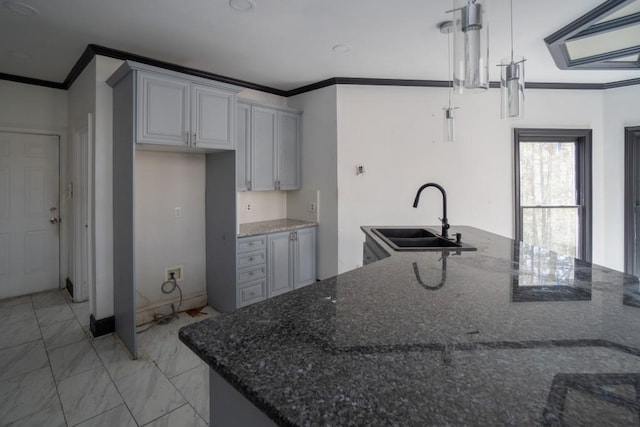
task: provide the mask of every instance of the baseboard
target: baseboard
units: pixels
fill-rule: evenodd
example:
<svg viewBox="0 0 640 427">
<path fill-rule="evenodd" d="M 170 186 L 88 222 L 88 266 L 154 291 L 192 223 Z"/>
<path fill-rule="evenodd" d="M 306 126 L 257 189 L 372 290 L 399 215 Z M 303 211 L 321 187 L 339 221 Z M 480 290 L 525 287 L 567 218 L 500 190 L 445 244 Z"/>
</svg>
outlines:
<svg viewBox="0 0 640 427">
<path fill-rule="evenodd" d="M 154 315 L 159 315 L 170 314 L 172 311 L 171 304 L 173 303 L 176 308 L 179 302 L 179 298 L 155 303 L 140 307 L 136 311 L 136 325 L 139 326 L 150 322 L 154 320 Z M 184 311 L 205 306 L 207 305 L 207 293 L 204 292 L 184 296 L 180 311 Z"/>
<path fill-rule="evenodd" d="M 90 329 L 93 336 L 97 337 L 115 332 L 115 319 L 113 315 L 109 317 L 97 320 L 94 317 L 92 313 L 90 316 Z"/>
<path fill-rule="evenodd" d="M 72 299 L 73 299 L 74 295 L 74 289 L 73 282 L 68 278 L 66 278 L 66 288 L 68 292 Z"/>
</svg>

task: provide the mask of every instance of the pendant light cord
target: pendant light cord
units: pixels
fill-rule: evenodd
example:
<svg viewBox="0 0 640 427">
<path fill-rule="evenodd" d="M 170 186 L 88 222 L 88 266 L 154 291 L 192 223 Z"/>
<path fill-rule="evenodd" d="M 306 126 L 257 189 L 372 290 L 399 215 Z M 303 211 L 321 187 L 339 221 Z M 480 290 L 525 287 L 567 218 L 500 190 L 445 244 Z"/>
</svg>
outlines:
<svg viewBox="0 0 640 427">
<path fill-rule="evenodd" d="M 448 105 L 449 109 L 451 109 L 451 100 L 453 88 L 453 78 L 451 68 L 451 28 L 447 31 L 448 49 L 448 77 L 450 78 L 448 86 L 449 86 L 448 97 L 449 98 Z"/>
<path fill-rule="evenodd" d="M 510 0 L 510 26 L 511 46 L 511 60 L 512 64 L 514 62 L 513 43 L 513 9 L 512 5 L 514 0 Z"/>
</svg>

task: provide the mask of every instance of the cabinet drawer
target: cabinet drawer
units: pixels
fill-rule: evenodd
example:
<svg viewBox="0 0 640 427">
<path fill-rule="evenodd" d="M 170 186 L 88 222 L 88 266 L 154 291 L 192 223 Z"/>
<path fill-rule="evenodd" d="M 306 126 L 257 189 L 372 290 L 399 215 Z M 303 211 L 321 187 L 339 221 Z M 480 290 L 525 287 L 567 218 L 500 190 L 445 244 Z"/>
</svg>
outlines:
<svg viewBox="0 0 640 427">
<path fill-rule="evenodd" d="M 237 276 L 237 284 L 243 284 L 252 281 L 260 279 L 266 277 L 266 263 L 261 265 L 244 269 L 238 271 Z"/>
<path fill-rule="evenodd" d="M 244 306 L 261 301 L 266 299 L 266 279 L 262 279 L 257 281 L 248 283 L 238 288 L 238 307 Z"/>
<path fill-rule="evenodd" d="M 240 254 L 261 250 L 264 250 L 266 247 L 266 235 L 261 235 L 257 236 L 246 237 L 238 239 L 237 246 L 237 253 Z"/>
<path fill-rule="evenodd" d="M 237 269 L 242 269 L 247 267 L 256 266 L 260 264 L 266 264 L 266 251 L 261 251 L 242 254 L 238 254 Z"/>
</svg>

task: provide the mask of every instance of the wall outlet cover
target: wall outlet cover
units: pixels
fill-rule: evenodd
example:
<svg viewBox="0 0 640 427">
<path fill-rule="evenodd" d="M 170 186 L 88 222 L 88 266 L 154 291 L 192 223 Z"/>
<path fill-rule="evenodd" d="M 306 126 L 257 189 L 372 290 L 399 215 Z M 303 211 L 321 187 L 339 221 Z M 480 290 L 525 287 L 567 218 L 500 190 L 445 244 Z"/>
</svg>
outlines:
<svg viewBox="0 0 640 427">
<path fill-rule="evenodd" d="M 308 211 L 311 212 L 316 212 L 317 208 L 316 202 L 309 202 L 308 207 Z"/>
<path fill-rule="evenodd" d="M 184 267 L 181 265 L 177 266 L 176 266 L 165 268 L 165 281 L 170 280 L 172 271 L 174 274 L 174 278 L 178 281 L 182 279 L 183 277 L 183 273 Z"/>
</svg>

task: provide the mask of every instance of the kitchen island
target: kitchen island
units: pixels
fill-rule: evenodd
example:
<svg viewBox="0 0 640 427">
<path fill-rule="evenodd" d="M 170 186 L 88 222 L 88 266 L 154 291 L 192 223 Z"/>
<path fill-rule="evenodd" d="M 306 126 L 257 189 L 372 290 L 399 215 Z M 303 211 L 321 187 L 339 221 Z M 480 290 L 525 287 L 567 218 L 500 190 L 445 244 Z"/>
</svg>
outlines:
<svg viewBox="0 0 640 427">
<path fill-rule="evenodd" d="M 464 242 L 477 247 L 477 251 L 442 250 L 418 252 L 395 252 L 366 227 L 362 227 L 367 238 L 390 256 L 368 265 L 287 294 L 182 328 L 179 338 L 211 366 L 211 423 L 302 425 L 539 425 L 639 425 L 640 403 L 640 291 L 635 277 L 469 227 L 452 227 L 453 232 L 462 232 Z"/>
</svg>

